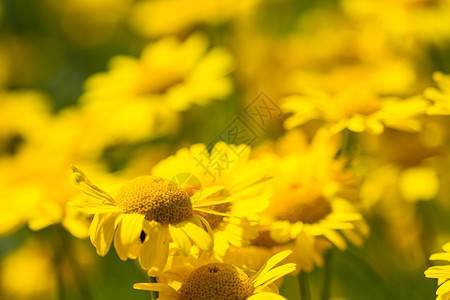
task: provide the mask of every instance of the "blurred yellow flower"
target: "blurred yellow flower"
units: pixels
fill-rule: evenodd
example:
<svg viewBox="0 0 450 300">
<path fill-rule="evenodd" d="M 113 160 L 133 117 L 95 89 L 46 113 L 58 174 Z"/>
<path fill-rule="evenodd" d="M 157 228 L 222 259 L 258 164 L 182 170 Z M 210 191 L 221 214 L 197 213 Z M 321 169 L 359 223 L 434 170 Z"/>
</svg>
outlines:
<svg viewBox="0 0 450 300">
<path fill-rule="evenodd" d="M 425 272 L 425 276 L 429 278 L 437 278 L 439 287 L 436 292 L 437 300 L 450 300 L 450 265 L 442 265 L 438 266 L 429 267 Z M 444 252 L 440 253 L 436 253 L 430 256 L 430 260 L 434 260 L 445 261 L 450 262 L 450 243 L 446 243 L 443 247 Z"/>
<path fill-rule="evenodd" d="M 110 68 L 108 72 L 96 74 L 87 79 L 85 86 L 85 91 L 80 100 L 85 110 L 89 113 L 95 114 L 98 122 L 108 132 L 117 130 L 132 140 L 165 135 L 173 131 L 177 124 L 178 118 L 177 112 L 185 110 L 194 104 L 205 105 L 213 99 L 224 99 L 232 90 L 231 79 L 226 76 L 232 71 L 232 60 L 230 54 L 225 49 L 217 48 L 209 49 L 207 39 L 199 34 L 194 34 L 182 42 L 171 36 L 160 40 L 147 46 L 143 51 L 139 59 L 127 56 L 118 56 L 113 58 L 110 63 Z"/>
<path fill-rule="evenodd" d="M 29 203 L 38 203 L 38 187 L 31 187 L 24 183 L 24 176 L 20 176 L 23 167 L 26 167 L 22 158 L 29 144 L 33 142 L 50 117 L 49 99 L 44 95 L 35 91 L 22 91 L 12 92 L 0 91 L 0 205 L 1 209 L 0 226 L 0 235 L 8 234 L 23 225 L 26 221 L 22 214 L 30 209 Z"/>
<path fill-rule="evenodd" d="M 200 299 L 204 300 L 223 299 L 261 300 L 266 299 L 282 300 L 286 298 L 279 295 L 277 287 L 272 285 L 273 282 L 291 272 L 295 269 L 295 264 L 289 263 L 277 266 L 277 265 L 293 252 L 288 250 L 279 253 L 273 256 L 255 273 L 249 276 L 242 270 L 234 265 L 222 263 L 208 263 L 193 270 L 189 268 L 188 270 L 179 269 L 171 272 L 176 275 L 175 280 L 181 280 L 181 286 L 178 290 L 167 284 L 161 283 L 138 283 L 133 285 L 135 289 L 154 291 L 160 292 L 160 300 L 178 299 L 193 300 Z"/>
<path fill-rule="evenodd" d="M 56 223 L 61 223 L 74 235 L 78 237 L 87 237 L 88 222 L 80 218 L 78 213 L 70 207 L 66 207 L 66 202 L 74 199 L 79 196 L 67 179 L 70 175 L 70 167 L 73 162 L 85 167 L 89 167 L 106 185 L 117 180 L 111 176 L 105 176 L 104 167 L 97 159 L 105 146 L 104 140 L 97 136 L 104 137 L 101 133 L 102 128 L 96 127 L 100 132 L 90 127 L 79 112 L 70 109 L 63 111 L 58 115 L 51 115 L 42 95 L 29 92 L 23 92 L 9 95 L 11 101 L 0 101 L 0 105 L 3 109 L 0 114 L 4 112 L 5 116 L 0 118 L 0 143 L 1 147 L 0 162 L 0 234 L 8 234 L 26 224 L 33 230 L 39 230 Z"/>
<path fill-rule="evenodd" d="M 346 128 L 354 132 L 361 132 L 368 131 L 375 134 L 381 134 L 385 127 L 393 128 L 405 131 L 416 131 L 420 130 L 422 126 L 417 117 L 424 114 L 428 106 L 428 101 L 420 97 L 416 97 L 405 99 L 390 97 L 381 98 L 364 89 L 354 88 L 331 95 L 323 92 L 313 91 L 303 96 L 297 95 L 290 96 L 284 99 L 284 110 L 294 114 L 286 120 L 285 125 L 286 129 L 292 129 L 314 119 L 325 120 L 325 126 L 329 128 L 331 132 L 339 132 Z"/>
<path fill-rule="evenodd" d="M 259 227 L 260 237 L 254 241 L 254 245 L 268 248 L 279 247 L 292 247 L 298 256 L 297 269 L 311 271 L 315 263 L 321 265 L 321 255 L 323 250 L 329 248 L 329 244 L 322 240 L 327 240 L 333 245 L 342 250 L 347 249 L 346 237 L 352 244 L 361 245 L 364 236 L 368 235 L 368 228 L 362 217 L 350 203 L 338 195 L 343 188 L 353 180 L 351 175 L 343 169 L 344 162 L 335 159 L 338 144 L 335 136 L 324 130 L 320 130 L 309 145 L 300 131 L 290 131 L 278 142 L 274 153 L 262 154 L 272 161 L 274 167 L 273 192 L 269 206 L 263 213 Z"/>
</svg>

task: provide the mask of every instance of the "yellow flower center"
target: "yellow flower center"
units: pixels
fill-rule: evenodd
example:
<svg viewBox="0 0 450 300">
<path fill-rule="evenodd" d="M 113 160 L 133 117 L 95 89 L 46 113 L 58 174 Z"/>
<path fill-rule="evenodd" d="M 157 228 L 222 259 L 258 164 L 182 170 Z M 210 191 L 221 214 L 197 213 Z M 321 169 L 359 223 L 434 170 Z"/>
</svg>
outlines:
<svg viewBox="0 0 450 300">
<path fill-rule="evenodd" d="M 181 295 L 180 299 L 185 300 L 196 300 L 200 299 L 205 300 L 214 300 L 218 299 L 229 300 L 244 300 L 253 294 L 254 288 L 250 279 L 243 271 L 232 265 L 221 263 L 210 263 L 194 270 L 188 277 L 186 281 L 182 285 L 179 291 Z"/>
<path fill-rule="evenodd" d="M 181 222 L 190 218 L 193 214 L 191 201 L 187 193 L 183 190 L 175 183 L 167 179 L 150 176 L 142 176 L 136 178 L 120 189 L 115 199 L 116 205 L 121 208 L 127 213 L 135 213 L 144 215 L 147 220 L 159 222 L 163 224 L 175 224 Z"/>
<path fill-rule="evenodd" d="M 275 198 L 283 197 L 283 201 L 289 205 L 280 205 L 275 203 L 268 208 L 268 213 L 279 220 L 286 220 L 292 223 L 298 222 L 299 221 L 310 224 L 318 222 L 327 216 L 332 210 L 330 203 L 324 196 L 310 191 L 303 191 L 302 186 L 291 185 L 288 193 L 284 193 Z"/>
</svg>

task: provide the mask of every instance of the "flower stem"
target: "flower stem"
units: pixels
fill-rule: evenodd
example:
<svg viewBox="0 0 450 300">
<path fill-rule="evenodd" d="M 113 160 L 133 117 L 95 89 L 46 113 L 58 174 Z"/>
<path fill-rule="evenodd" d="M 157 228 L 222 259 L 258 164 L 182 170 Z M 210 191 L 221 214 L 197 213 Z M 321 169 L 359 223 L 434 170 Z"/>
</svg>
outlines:
<svg viewBox="0 0 450 300">
<path fill-rule="evenodd" d="M 324 272 L 325 270 L 323 281 L 322 298 L 320 299 L 324 300 L 328 300 L 330 296 L 331 284 L 332 276 L 332 268 L 334 252 L 333 249 L 331 249 L 325 253 L 325 261 Z"/>
<path fill-rule="evenodd" d="M 151 291 L 151 300 L 155 300 L 159 298 L 159 293 L 155 291 Z M 149 282 L 152 283 L 157 283 L 156 277 L 149 276 L 151 277 L 149 277 Z"/>
<path fill-rule="evenodd" d="M 311 296 L 310 291 L 308 276 L 307 272 L 300 271 L 300 272 L 297 277 L 298 279 L 300 289 L 301 299 L 304 300 L 311 300 Z"/>
</svg>

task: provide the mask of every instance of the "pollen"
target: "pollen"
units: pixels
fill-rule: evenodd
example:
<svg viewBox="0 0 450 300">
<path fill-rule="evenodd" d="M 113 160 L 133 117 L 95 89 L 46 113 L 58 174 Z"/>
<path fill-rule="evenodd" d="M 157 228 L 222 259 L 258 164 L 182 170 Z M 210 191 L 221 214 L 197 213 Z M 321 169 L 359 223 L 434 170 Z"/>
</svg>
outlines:
<svg viewBox="0 0 450 300">
<path fill-rule="evenodd" d="M 193 214 L 191 201 L 189 195 L 175 183 L 167 179 L 150 176 L 142 176 L 136 178 L 120 189 L 115 198 L 116 205 L 121 208 L 127 213 L 135 213 L 144 215 L 147 220 L 159 222 L 163 224 L 176 224 L 190 218 Z"/>
<path fill-rule="evenodd" d="M 185 300 L 196 300 L 200 299 L 205 300 L 214 300 L 218 299 L 229 300 L 245 300 L 253 294 L 254 288 L 250 279 L 243 271 L 232 265 L 221 263 L 210 263 L 194 270 L 182 285 L 179 291 L 181 295 L 180 299 Z"/>
</svg>

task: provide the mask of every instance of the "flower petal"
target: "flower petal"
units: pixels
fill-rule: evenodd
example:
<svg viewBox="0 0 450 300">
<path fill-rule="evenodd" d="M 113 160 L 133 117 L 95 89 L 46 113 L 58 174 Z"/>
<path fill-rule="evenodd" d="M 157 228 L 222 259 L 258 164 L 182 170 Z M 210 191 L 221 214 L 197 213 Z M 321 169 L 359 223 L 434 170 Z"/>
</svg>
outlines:
<svg viewBox="0 0 450 300">
<path fill-rule="evenodd" d="M 177 245 L 179 249 L 180 249 L 184 256 L 188 256 L 191 246 L 191 242 L 188 236 L 183 230 L 179 227 L 181 223 L 179 224 L 173 225 L 169 224 L 169 231 L 171 236 L 173 240 Z"/>
<path fill-rule="evenodd" d="M 197 244 L 199 248 L 205 250 L 210 251 L 212 250 L 214 245 L 213 241 L 207 232 L 202 228 L 196 225 L 192 222 L 190 221 L 186 221 L 188 222 L 183 222 L 179 224 L 181 229 Z"/>
<path fill-rule="evenodd" d="M 134 290 L 135 289 L 142 290 L 154 291 L 167 293 L 178 298 L 179 294 L 175 289 L 168 285 L 163 283 L 137 283 L 133 285 Z"/>
<path fill-rule="evenodd" d="M 140 238 L 140 235 L 143 227 L 144 215 L 138 214 L 122 214 L 122 220 L 120 228 L 120 239 L 123 246 L 127 248 L 134 244 L 136 240 Z"/>
<path fill-rule="evenodd" d="M 283 260 L 293 252 L 292 250 L 284 250 L 274 255 L 261 267 L 259 271 L 250 278 L 254 284 L 258 279 L 259 277 L 263 276 L 271 269 Z"/>
<path fill-rule="evenodd" d="M 286 300 L 286 298 L 278 294 L 266 292 L 262 292 L 264 293 L 258 293 L 251 296 L 246 299 L 248 300 Z"/>
<path fill-rule="evenodd" d="M 296 270 L 296 264 L 294 263 L 288 263 L 277 267 L 270 270 L 266 273 L 261 275 L 254 283 L 254 286 L 258 288 L 259 289 L 261 289 L 270 284 L 276 280 Z"/>
<path fill-rule="evenodd" d="M 149 276 L 156 276 L 160 275 L 166 264 L 168 259 L 170 238 L 169 232 L 167 228 L 155 222 L 155 223 L 150 226 L 148 233 L 148 239 L 144 243 L 141 249 L 140 254 L 140 262 L 143 268 L 149 271 L 148 272 Z"/>
<path fill-rule="evenodd" d="M 114 199 L 107 193 L 93 184 L 91 182 L 83 172 L 74 166 L 72 166 L 72 169 L 71 182 L 81 190 L 85 193 L 97 199 L 102 201 L 106 201 L 106 203 L 114 203 Z"/>
<path fill-rule="evenodd" d="M 96 248 L 98 255 L 105 256 L 108 252 L 110 248 L 113 237 L 116 230 L 117 226 L 121 219 L 121 214 L 106 214 L 101 216 L 100 214 L 97 228 L 90 228 L 96 231 L 96 235 L 95 233 L 93 243 Z M 91 241 L 93 236 L 91 231 Z"/>
</svg>

